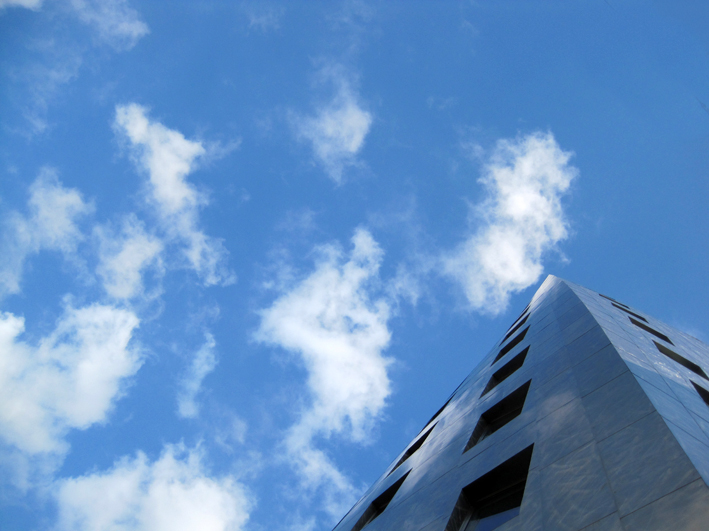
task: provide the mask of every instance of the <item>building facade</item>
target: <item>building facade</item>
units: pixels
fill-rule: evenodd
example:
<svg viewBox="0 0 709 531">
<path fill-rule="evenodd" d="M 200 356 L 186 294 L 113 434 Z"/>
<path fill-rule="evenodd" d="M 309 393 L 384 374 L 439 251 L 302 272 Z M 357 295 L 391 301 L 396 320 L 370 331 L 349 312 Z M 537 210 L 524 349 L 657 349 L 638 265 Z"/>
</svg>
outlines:
<svg viewBox="0 0 709 531">
<path fill-rule="evenodd" d="M 335 531 L 483 531 L 500 530 L 630 531 L 709 530 L 709 346 L 613 299 L 549 275 L 520 317 L 396 460 L 335 527 Z"/>
</svg>

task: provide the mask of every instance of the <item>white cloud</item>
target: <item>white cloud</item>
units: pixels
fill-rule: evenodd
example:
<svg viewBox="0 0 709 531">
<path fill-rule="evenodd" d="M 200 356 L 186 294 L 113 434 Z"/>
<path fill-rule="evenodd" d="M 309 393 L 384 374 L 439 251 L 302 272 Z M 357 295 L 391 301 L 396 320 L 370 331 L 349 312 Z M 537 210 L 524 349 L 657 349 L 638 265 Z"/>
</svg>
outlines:
<svg viewBox="0 0 709 531">
<path fill-rule="evenodd" d="M 131 311 L 95 304 L 82 308 L 67 307 L 52 333 L 38 341 L 36 346 L 21 339 L 25 320 L 10 313 L 0 313 L 0 437 L 7 444 L 26 454 L 61 454 L 68 448 L 64 438 L 69 429 L 83 429 L 105 420 L 114 403 L 121 395 L 126 379 L 134 375 L 142 364 L 140 353 L 129 345 L 133 332 L 139 324 L 138 319 Z"/>
<path fill-rule="evenodd" d="M 199 413 L 199 408 L 196 399 L 204 379 L 209 373 L 213 371 L 217 364 L 217 359 L 214 351 L 216 343 L 212 334 L 208 333 L 205 336 L 205 343 L 196 353 L 187 375 L 182 379 L 178 396 L 178 412 L 181 417 L 186 418 L 196 418 Z"/>
<path fill-rule="evenodd" d="M 58 179 L 55 171 L 49 168 L 43 168 L 38 177 L 30 187 L 27 216 L 14 211 L 5 219 L 0 256 L 0 296 L 19 292 L 24 262 L 27 256 L 45 250 L 59 251 L 70 259 L 76 254 L 78 244 L 83 240 L 83 236 L 77 224 L 78 219 L 93 211 L 93 206 L 85 201 L 76 189 L 65 188 Z"/>
<path fill-rule="evenodd" d="M 108 229 L 104 227 L 97 227 L 94 232 L 99 242 L 99 263 L 97 269 L 98 275 L 102 278 L 104 287 L 109 295 L 118 299 L 128 299 L 142 295 L 144 290 L 142 272 L 153 265 L 160 271 L 161 267 L 160 254 L 164 248 L 161 240 L 153 235 L 146 233 L 144 227 L 135 216 L 130 215 L 125 218 L 119 235 L 114 234 Z"/>
<path fill-rule="evenodd" d="M 390 392 L 387 368 L 392 361 L 381 354 L 391 340 L 387 324 L 391 312 L 384 298 L 372 300 L 370 294 L 372 283 L 376 281 L 383 253 L 368 231 L 358 228 L 352 239 L 354 248 L 346 260 L 341 250 L 333 244 L 320 248 L 320 258 L 311 274 L 287 290 L 267 309 L 261 311 L 261 324 L 254 337 L 259 341 L 281 347 L 298 355 L 307 370 L 311 403 L 288 433 L 285 444 L 290 456 L 301 474 L 305 486 L 312 488 L 325 484 L 328 508 L 334 515 L 351 500 L 354 490 L 323 452 L 313 447 L 313 438 L 319 435 L 327 437 L 337 433 L 357 442 L 366 439 L 368 429 L 380 413 Z"/>
<path fill-rule="evenodd" d="M 188 450 L 181 445 L 166 445 L 159 459 L 151 463 L 141 451 L 133 458 L 124 458 L 116 462 L 110 470 L 57 481 L 56 499 L 59 507 L 58 531 L 237 531 L 243 529 L 253 503 L 243 486 L 230 476 L 210 477 L 202 462 L 203 456 L 199 448 Z"/>
<path fill-rule="evenodd" d="M 40 9 L 43 2 L 43 0 L 0 0 L 0 9 L 8 7 L 22 7 L 34 10 Z"/>
<path fill-rule="evenodd" d="M 333 519 L 339 518 L 353 506 L 361 493 L 352 483 L 348 477 L 339 470 L 335 464 L 323 450 L 316 447 L 312 440 L 314 435 L 309 426 L 300 422 L 291 429 L 284 442 L 288 457 L 292 465 L 300 475 L 302 487 L 307 490 L 301 493 L 304 497 L 305 492 L 313 492 L 320 487 L 318 494 L 318 506 Z"/>
<path fill-rule="evenodd" d="M 149 33 L 149 28 L 140 18 L 138 13 L 130 6 L 126 0 L 71 0 L 71 5 L 79 19 L 84 23 L 92 27 L 97 33 L 100 39 L 108 44 L 118 51 L 128 50 L 134 47 L 141 38 Z"/>
<path fill-rule="evenodd" d="M 450 254 L 443 259 L 444 271 L 460 283 L 472 309 L 496 315 L 504 310 L 511 294 L 522 290 L 536 282 L 543 272 L 542 260 L 544 253 L 552 249 L 567 236 L 567 226 L 560 200 L 578 171 L 567 163 L 573 154 L 561 150 L 551 133 L 537 132 L 524 137 L 499 140 L 484 169 L 480 182 L 487 188 L 488 198 L 474 210 L 482 224 L 472 233 Z"/>
<path fill-rule="evenodd" d="M 321 77 L 335 85 L 335 93 L 331 100 L 317 108 L 314 116 L 297 116 L 293 118 L 296 131 L 298 137 L 311 143 L 315 158 L 324 168 L 328 175 L 338 184 L 342 182 L 345 169 L 357 164 L 357 155 L 363 146 L 373 120 L 371 113 L 362 108 L 358 97 L 342 68 L 332 67 L 323 70 Z"/>
<path fill-rule="evenodd" d="M 225 265 L 227 252 L 221 240 L 210 237 L 199 229 L 199 208 L 208 202 L 187 180 L 187 175 L 195 169 L 197 160 L 208 154 L 201 142 L 187 140 L 182 134 L 148 118 L 146 108 L 136 104 L 116 106 L 115 128 L 128 139 L 137 165 L 149 175 L 148 200 L 155 208 L 168 238 L 185 244 L 183 252 L 189 266 L 198 273 L 206 285 L 227 284 L 234 282 L 234 276 Z"/>
</svg>

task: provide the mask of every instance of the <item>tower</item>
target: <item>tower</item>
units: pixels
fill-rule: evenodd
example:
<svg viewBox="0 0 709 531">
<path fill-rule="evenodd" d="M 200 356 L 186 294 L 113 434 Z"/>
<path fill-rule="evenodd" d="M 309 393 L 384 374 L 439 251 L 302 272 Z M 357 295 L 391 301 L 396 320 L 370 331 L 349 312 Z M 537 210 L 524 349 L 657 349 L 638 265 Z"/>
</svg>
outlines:
<svg viewBox="0 0 709 531">
<path fill-rule="evenodd" d="M 335 531 L 490 531 L 535 530 L 596 531 L 707 531 L 709 523 L 709 347 L 692 336 L 668 326 L 620 302 L 550 275 L 505 335 L 455 391 L 396 460 L 335 527 Z"/>
</svg>

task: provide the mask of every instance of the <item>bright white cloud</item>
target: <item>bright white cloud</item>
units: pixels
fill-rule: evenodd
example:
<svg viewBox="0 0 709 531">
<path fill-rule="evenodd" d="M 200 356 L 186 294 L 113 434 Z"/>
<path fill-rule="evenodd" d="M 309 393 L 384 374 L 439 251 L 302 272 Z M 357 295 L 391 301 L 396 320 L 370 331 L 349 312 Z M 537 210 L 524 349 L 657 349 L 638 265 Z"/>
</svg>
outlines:
<svg viewBox="0 0 709 531">
<path fill-rule="evenodd" d="M 318 435 L 328 437 L 334 434 L 344 435 L 355 441 L 363 441 L 372 422 L 380 413 L 390 392 L 387 368 L 392 361 L 381 353 L 389 345 L 390 335 L 387 325 L 390 313 L 389 304 L 382 298 L 371 300 L 370 291 L 378 273 L 383 253 L 368 231 L 358 228 L 352 239 L 354 247 L 348 258 L 344 259 L 342 250 L 332 244 L 320 248 L 320 258 L 311 274 L 284 292 L 268 309 L 261 311 L 261 325 L 254 337 L 259 341 L 280 347 L 297 354 L 307 370 L 311 403 L 288 433 L 285 443 L 291 458 L 299 469 L 305 485 L 313 488 L 324 484 L 331 489 L 330 509 L 334 515 L 351 500 L 346 498 L 354 493 L 350 484 L 334 466 L 323 452 L 313 447 L 313 438 Z"/>
<path fill-rule="evenodd" d="M 27 256 L 45 250 L 59 251 L 71 259 L 75 254 L 79 243 L 84 239 L 77 223 L 79 219 L 93 211 L 93 206 L 85 201 L 76 189 L 65 188 L 58 179 L 55 171 L 45 167 L 31 186 L 27 216 L 14 212 L 9 215 L 4 224 L 0 257 L 0 296 L 19 292 L 24 262 Z"/>
<path fill-rule="evenodd" d="M 185 243 L 183 251 L 189 266 L 198 273 L 206 285 L 228 284 L 234 281 L 234 276 L 225 265 L 227 252 L 221 240 L 209 237 L 199 229 L 199 209 L 208 202 L 187 180 L 187 175 L 195 169 L 197 160 L 208 153 L 202 143 L 188 140 L 182 134 L 148 118 L 146 108 L 136 104 L 116 106 L 115 128 L 128 139 L 138 166 L 149 175 L 148 200 L 155 208 L 168 239 Z"/>
<path fill-rule="evenodd" d="M 130 345 L 131 338 L 140 321 L 131 311 L 95 304 L 82 308 L 67 307 L 52 333 L 33 345 L 21 339 L 25 320 L 10 313 L 0 313 L 0 437 L 9 445 L 27 454 L 60 454 L 67 449 L 64 437 L 70 428 L 83 429 L 105 420 L 115 401 L 121 396 L 126 380 L 137 372 L 142 362 L 138 350 Z"/>
<path fill-rule="evenodd" d="M 338 183 L 342 182 L 345 169 L 357 163 L 357 155 L 363 146 L 373 120 L 371 113 L 363 109 L 358 96 L 341 68 L 327 68 L 322 73 L 322 77 L 335 85 L 335 93 L 332 99 L 318 108 L 313 116 L 300 117 L 293 118 L 298 137 L 311 143 L 315 158 L 324 168 L 331 179 Z"/>
<path fill-rule="evenodd" d="M 178 396 L 178 412 L 181 417 L 186 418 L 194 418 L 198 416 L 199 412 L 199 407 L 196 401 L 196 397 L 200 391 L 203 380 L 209 373 L 213 371 L 217 364 L 217 359 L 214 351 L 216 343 L 212 334 L 207 333 L 205 339 L 204 345 L 198 350 L 193 359 L 188 372 L 186 376 L 182 379 Z"/>
<path fill-rule="evenodd" d="M 567 225 L 561 205 L 561 198 L 578 172 L 568 162 L 572 154 L 561 150 L 551 133 L 534 133 L 514 140 L 499 140 L 484 169 L 484 173 L 480 181 L 486 188 L 489 197 L 474 210 L 481 225 L 443 261 L 444 271 L 462 285 L 469 303 L 473 309 L 492 314 L 500 313 L 505 309 L 511 294 L 522 290 L 536 282 L 543 272 L 542 258 L 545 252 L 552 249 L 567 236 Z"/>
<path fill-rule="evenodd" d="M 163 249 L 163 244 L 160 239 L 146 232 L 143 226 L 134 215 L 125 217 L 120 233 L 116 235 L 109 228 L 99 227 L 94 231 L 99 243 L 99 263 L 96 271 L 103 281 L 104 288 L 109 295 L 118 299 L 128 299 L 142 295 L 144 290 L 142 272 L 153 265 L 159 270 L 161 266 L 160 254 Z"/>
<path fill-rule="evenodd" d="M 186 449 L 181 445 L 167 445 L 159 459 L 151 463 L 141 451 L 133 458 L 124 458 L 116 462 L 110 470 L 62 480 L 57 483 L 56 499 L 59 506 L 58 531 L 238 531 L 244 528 L 253 503 L 243 486 L 230 476 L 213 477 L 208 474 L 202 462 L 203 456 L 199 449 Z"/>
<path fill-rule="evenodd" d="M 128 50 L 134 47 L 141 38 L 149 33 L 149 28 L 140 18 L 139 14 L 132 8 L 126 0 L 71 0 L 71 5 L 81 21 L 90 26 L 96 31 L 100 39 L 108 44 L 118 51 Z"/>
</svg>

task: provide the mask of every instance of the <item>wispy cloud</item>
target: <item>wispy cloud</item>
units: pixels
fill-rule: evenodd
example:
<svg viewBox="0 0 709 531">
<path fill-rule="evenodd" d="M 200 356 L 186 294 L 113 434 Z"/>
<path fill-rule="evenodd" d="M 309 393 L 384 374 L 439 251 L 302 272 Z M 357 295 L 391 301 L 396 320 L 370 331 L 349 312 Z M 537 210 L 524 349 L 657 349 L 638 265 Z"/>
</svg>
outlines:
<svg viewBox="0 0 709 531">
<path fill-rule="evenodd" d="M 372 422 L 381 413 L 391 389 L 386 367 L 392 362 L 382 354 L 391 340 L 387 324 L 390 315 L 389 306 L 384 298 L 372 299 L 371 291 L 377 279 L 383 253 L 368 231 L 359 228 L 352 237 L 353 248 L 347 258 L 337 245 L 326 245 L 318 249 L 320 256 L 313 272 L 303 279 L 285 289 L 270 307 L 261 311 L 261 324 L 254 337 L 259 341 L 280 347 L 297 355 L 308 372 L 308 385 L 311 401 L 286 436 L 285 446 L 302 479 L 303 485 L 311 489 L 325 487 L 325 508 L 332 514 L 339 514 L 352 500 L 355 491 L 349 482 L 322 451 L 315 447 L 314 438 L 318 436 L 329 437 L 335 433 L 354 441 L 365 441 Z"/>
<path fill-rule="evenodd" d="M 154 207 L 162 223 L 162 228 L 169 240 L 184 242 L 183 254 L 188 264 L 202 279 L 206 285 L 228 284 L 236 279 L 226 266 L 227 252 L 221 240 L 207 236 L 199 227 L 199 209 L 208 203 L 207 198 L 196 190 L 186 177 L 196 168 L 199 159 L 209 154 L 201 142 L 187 140 L 182 134 L 148 118 L 146 108 L 136 104 L 116 106 L 115 127 L 118 133 L 127 139 L 136 165 L 149 176 L 146 201 Z"/>
<path fill-rule="evenodd" d="M 117 461 L 110 470 L 57 481 L 55 496 L 59 510 L 57 530 L 62 531 L 190 531 L 197 529 L 205 531 L 238 531 L 243 529 L 253 505 L 251 497 L 240 483 L 230 476 L 212 477 L 205 468 L 203 452 L 198 448 L 189 450 L 182 445 L 166 445 L 159 459 L 152 462 L 140 451 L 134 458 L 126 457 Z"/>
<path fill-rule="evenodd" d="M 29 255 L 45 250 L 60 251 L 69 259 L 73 258 L 83 237 L 78 225 L 80 219 L 93 211 L 93 206 L 85 201 L 78 190 L 64 187 L 57 177 L 56 171 L 50 168 L 43 168 L 29 190 L 30 194 L 27 207 L 27 214 L 12 212 L 3 222 L 3 234 L 0 249 L 0 296 L 19 292 L 24 262 Z"/>
<path fill-rule="evenodd" d="M 36 10 L 41 8 L 43 0 L 0 0 L 0 9 L 11 7 L 21 7 Z"/>
<path fill-rule="evenodd" d="M 311 144 L 315 160 L 322 165 L 329 177 L 338 184 L 342 182 L 346 169 L 358 163 L 357 156 L 362 149 L 373 120 L 372 114 L 364 108 L 350 78 L 342 66 L 331 65 L 320 71 L 319 84 L 332 84 L 334 90 L 331 99 L 317 106 L 314 115 L 306 116 L 293 114 L 291 118 L 298 138 Z"/>
<path fill-rule="evenodd" d="M 162 261 L 160 255 L 164 247 L 162 240 L 146 231 L 143 224 L 133 215 L 129 215 L 124 218 L 120 232 L 117 234 L 108 227 L 104 226 L 96 227 L 94 233 L 99 245 L 99 263 L 97 267 L 97 273 L 102 280 L 104 288 L 109 295 L 117 299 L 130 299 L 144 294 L 143 272 L 153 266 L 160 274 L 162 270 Z"/>
<path fill-rule="evenodd" d="M 106 43 L 118 51 L 124 51 L 133 48 L 141 38 L 149 33 L 149 29 L 146 23 L 141 20 L 137 11 L 131 7 L 126 0 L 71 0 L 71 4 L 78 18 L 84 23 L 92 27 L 101 41 Z"/>
<path fill-rule="evenodd" d="M 217 360 L 215 352 L 216 343 L 212 334 L 208 333 L 205 336 L 205 342 L 201 348 L 197 351 L 194 357 L 187 373 L 180 383 L 180 391 L 178 394 L 178 412 L 181 417 L 186 418 L 194 418 L 198 416 L 199 412 L 199 407 L 196 400 L 197 396 L 200 392 L 203 380 L 209 373 L 213 371 L 217 364 Z"/>
<path fill-rule="evenodd" d="M 31 137 L 45 132 L 52 124 L 48 116 L 49 107 L 61 94 L 65 87 L 79 76 L 81 66 L 90 47 L 86 45 L 81 32 L 64 31 L 72 22 L 65 17 L 76 18 L 94 30 L 97 43 L 110 45 L 115 51 L 126 51 L 134 47 L 141 38 L 149 33 L 148 27 L 126 0 L 71 0 L 47 3 L 40 0 L 0 0 L 0 17 L 11 7 L 21 7 L 40 12 L 35 16 L 52 21 L 39 38 L 28 36 L 17 43 L 25 47 L 34 60 L 9 63 L 6 68 L 10 82 L 7 93 L 26 122 L 19 128 L 6 120 L 5 127 L 15 128 L 18 133 Z M 15 54 L 24 57 L 28 54 Z"/>
<path fill-rule="evenodd" d="M 537 281 L 543 272 L 542 257 L 568 236 L 567 224 L 560 200 L 579 171 L 568 163 L 572 154 L 561 149 L 551 133 L 537 133 L 512 139 L 499 140 L 485 165 L 481 182 L 487 190 L 488 198 L 473 209 L 472 231 L 457 248 L 443 258 L 443 271 L 461 284 L 471 308 L 484 313 L 497 314 L 505 309 L 511 294 L 523 290 Z"/>
<path fill-rule="evenodd" d="M 248 25 L 249 29 L 255 29 L 263 32 L 271 30 L 276 30 L 280 28 L 281 20 L 285 13 L 285 7 L 274 5 L 261 0 L 257 2 L 254 1 L 242 2 L 241 7 L 248 20 Z"/>
<path fill-rule="evenodd" d="M 82 56 L 75 48 L 58 46 L 54 39 L 49 39 L 35 45 L 45 59 L 21 67 L 19 71 L 13 77 L 24 86 L 23 93 L 27 98 L 22 106 L 24 116 L 30 128 L 26 132 L 29 136 L 44 133 L 50 126 L 47 117 L 48 108 L 63 88 L 77 77 L 83 61 Z"/>
<path fill-rule="evenodd" d="M 60 456 L 69 448 L 64 438 L 70 429 L 85 429 L 95 424 L 105 421 L 114 403 L 122 394 L 127 379 L 137 372 L 142 363 L 142 358 L 138 349 L 131 345 L 132 336 L 139 323 L 138 318 L 130 311 L 100 304 L 79 308 L 67 307 L 52 332 L 35 344 L 23 340 L 24 319 L 9 313 L 0 313 L 0 438 L 9 448 L 20 452 L 12 465 L 25 466 L 32 463 L 22 459 L 23 456 Z M 29 470 L 16 470 L 16 474 L 26 474 Z M 19 477 L 16 482 L 24 483 L 28 478 Z"/>
</svg>

